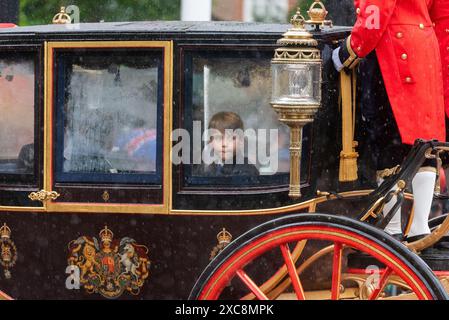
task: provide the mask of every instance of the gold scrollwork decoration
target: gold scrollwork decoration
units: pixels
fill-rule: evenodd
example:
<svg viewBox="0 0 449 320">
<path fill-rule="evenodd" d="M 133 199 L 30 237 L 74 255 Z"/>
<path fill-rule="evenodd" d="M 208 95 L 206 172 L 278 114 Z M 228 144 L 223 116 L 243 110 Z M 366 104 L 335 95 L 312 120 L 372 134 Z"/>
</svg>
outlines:
<svg viewBox="0 0 449 320">
<path fill-rule="evenodd" d="M 314 60 L 319 61 L 320 57 L 320 53 L 313 50 L 298 50 L 287 48 L 281 48 L 275 50 L 275 59 L 284 60 L 293 60 L 294 62 L 298 62 L 298 60 L 309 60 L 307 61 Z"/>
<path fill-rule="evenodd" d="M 30 200 L 35 201 L 45 202 L 49 200 L 55 200 L 60 197 L 60 194 L 55 191 L 51 191 L 41 190 L 39 191 L 30 193 L 28 197 Z"/>
<path fill-rule="evenodd" d="M 398 165 L 392 168 L 388 168 L 378 172 L 378 178 L 384 179 L 391 176 L 396 174 L 399 173 L 400 169 L 400 165 Z"/>
</svg>

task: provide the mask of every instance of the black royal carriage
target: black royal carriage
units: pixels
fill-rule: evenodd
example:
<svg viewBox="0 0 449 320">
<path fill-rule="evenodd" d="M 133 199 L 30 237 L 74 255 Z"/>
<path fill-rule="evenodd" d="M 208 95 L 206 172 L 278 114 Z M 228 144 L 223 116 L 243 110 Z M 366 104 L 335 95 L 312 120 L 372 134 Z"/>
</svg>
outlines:
<svg viewBox="0 0 449 320">
<path fill-rule="evenodd" d="M 337 79 L 329 60 L 332 47 L 348 33 L 348 28 L 334 27 L 314 32 L 323 59 L 322 104 L 313 123 L 303 129 L 301 170 L 301 199 L 288 198 L 289 168 L 278 174 L 242 179 L 238 177 L 219 178 L 199 175 L 191 164 L 171 165 L 171 130 L 181 128 L 193 131 L 193 121 L 207 122 L 206 111 L 212 112 L 214 107 L 205 103 L 205 77 L 223 77 L 207 89 L 219 97 L 214 103 L 230 103 L 220 94 L 226 84 L 237 94 L 253 89 L 247 109 L 246 121 L 258 122 L 271 117 L 266 126 L 282 127 L 269 105 L 270 96 L 259 94 L 271 86 L 269 68 L 277 40 L 289 27 L 285 25 L 230 23 L 137 22 L 82 24 L 72 28 L 65 25 L 7 28 L 0 31 L 1 58 L 4 64 L 28 64 L 28 87 L 21 86 L 21 96 L 27 88 L 34 104 L 20 116 L 30 126 L 32 141 L 15 153 L 19 156 L 1 159 L 1 211 L 15 238 L 16 247 L 22 257 L 11 270 L 13 278 L 1 280 L 2 289 L 14 298 L 50 298 L 97 297 L 82 290 L 66 290 L 62 273 L 67 267 L 67 244 L 82 233 L 94 234 L 106 224 L 116 234 L 131 236 L 147 246 L 152 264 L 149 277 L 138 294 L 144 299 L 187 298 L 192 287 L 191 298 L 217 298 L 221 296 L 235 298 L 406 298 L 443 299 L 447 297 L 443 286 L 447 273 L 444 269 L 444 259 L 437 260 L 434 272 L 416 253 L 436 243 L 448 231 L 449 223 L 441 217 L 435 220 L 434 233 L 416 243 L 404 245 L 380 230 L 389 221 L 380 215 L 382 202 L 396 184 L 398 199 L 411 202 L 408 185 L 425 157 L 434 157 L 448 148 L 444 143 L 418 141 L 404 164 L 374 191 L 366 180 L 347 185 L 338 183 L 338 146 L 335 142 L 339 125 Z M 142 169 L 142 175 L 125 166 L 127 158 L 96 156 L 88 161 L 67 156 L 68 139 L 79 123 L 93 128 L 104 122 L 119 128 L 139 120 L 123 114 L 123 105 L 141 112 L 133 94 L 117 102 L 117 109 L 105 109 L 101 98 L 115 96 L 109 91 L 101 93 L 107 82 L 119 84 L 121 90 L 133 90 L 132 78 L 148 80 L 140 71 L 149 69 L 148 78 L 152 88 L 152 103 L 143 113 L 154 119 L 152 137 L 153 165 Z M 345 264 L 351 248 L 370 254 L 378 271 L 379 288 L 370 287 L 367 280 L 372 274 Z M 79 118 L 84 111 L 79 92 L 90 88 L 95 94 L 88 94 L 95 116 Z M 219 247 L 214 254 L 224 248 L 199 277 L 209 260 L 217 236 L 224 245 L 230 241 L 230 230 L 234 236 L 243 234 L 228 245 Z M 108 134 L 105 127 L 83 141 Z M 410 224 L 410 214 L 404 214 L 404 231 Z M 78 140 L 68 148 L 75 155 L 74 148 L 84 145 Z M 383 289 L 392 287 L 395 293 L 385 293 Z M 14 84 L 14 77 L 11 73 L 7 83 Z M 72 164 L 89 163 L 81 169 Z M 331 193 L 317 190 L 338 190 Z"/>
</svg>

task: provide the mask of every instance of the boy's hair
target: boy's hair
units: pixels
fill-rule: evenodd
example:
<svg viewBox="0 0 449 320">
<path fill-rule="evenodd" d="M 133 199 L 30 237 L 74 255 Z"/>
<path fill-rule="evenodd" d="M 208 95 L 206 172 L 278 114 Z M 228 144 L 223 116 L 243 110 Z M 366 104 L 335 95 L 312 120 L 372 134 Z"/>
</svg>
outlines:
<svg viewBox="0 0 449 320">
<path fill-rule="evenodd" d="M 243 130 L 243 122 L 239 115 L 233 112 L 219 112 L 215 114 L 214 114 L 210 120 L 209 123 L 209 129 L 214 129 L 218 130 L 223 133 L 224 133 L 226 129 L 230 129 L 235 130 L 239 129 Z"/>
</svg>

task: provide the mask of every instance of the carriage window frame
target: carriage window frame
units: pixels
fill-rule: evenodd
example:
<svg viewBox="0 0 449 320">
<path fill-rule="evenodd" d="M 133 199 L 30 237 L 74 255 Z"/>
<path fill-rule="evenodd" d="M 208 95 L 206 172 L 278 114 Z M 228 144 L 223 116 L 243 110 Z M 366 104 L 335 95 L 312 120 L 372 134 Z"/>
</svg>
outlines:
<svg viewBox="0 0 449 320">
<path fill-rule="evenodd" d="M 260 175 L 256 177 L 251 177 L 251 182 L 247 183 L 242 183 L 236 176 L 226 177 L 217 177 L 195 176 L 192 174 L 193 168 L 191 164 L 182 164 L 180 172 L 181 186 L 179 192 L 186 194 L 192 193 L 192 194 L 208 192 L 215 195 L 217 191 L 221 194 L 238 190 L 244 193 L 254 194 L 253 193 L 273 192 L 273 190 L 283 191 L 288 189 L 290 176 L 290 172 L 284 172 L 271 175 Z M 202 58 L 254 58 L 265 57 L 271 61 L 272 57 L 274 53 L 274 49 L 269 47 L 265 48 L 257 47 L 253 48 L 243 47 L 212 48 L 212 47 L 192 47 L 188 48 L 183 48 L 181 56 L 181 71 L 182 77 L 181 96 L 181 110 L 183 121 L 179 124 L 192 134 L 193 132 L 193 115 L 194 111 L 192 102 L 193 90 L 193 58 Z M 301 174 L 301 186 L 307 186 L 310 180 L 311 154 L 311 145 L 312 125 L 304 126 L 303 133 L 303 137 L 309 137 L 309 139 L 303 139 L 302 149 Z M 189 148 L 193 150 L 193 142 Z M 203 131 L 205 125 L 203 121 L 202 126 Z"/>
<path fill-rule="evenodd" d="M 4 189 L 9 187 L 30 188 L 36 189 L 41 182 L 40 167 L 41 165 L 39 147 L 41 144 L 40 124 L 41 110 L 41 99 L 40 86 L 39 84 L 41 80 L 40 51 L 38 47 L 23 48 L 9 47 L 5 49 L 0 47 L 0 58 L 7 58 L 11 56 L 25 57 L 34 63 L 34 95 L 33 118 L 33 151 L 34 149 L 33 170 L 31 173 L 10 173 L 0 172 L 0 188 Z"/>
<path fill-rule="evenodd" d="M 68 52 L 61 52 L 57 62 L 57 86 L 56 90 L 57 94 L 55 111 L 56 131 L 56 142 L 55 179 L 55 183 L 95 183 L 106 184 L 110 183 L 125 184 L 154 185 L 160 185 L 162 181 L 162 148 L 163 142 L 160 138 L 163 133 L 163 67 L 162 63 L 157 66 L 157 80 L 158 85 L 157 92 L 156 121 L 156 167 L 154 172 L 140 172 L 113 174 L 104 172 L 100 173 L 94 172 L 64 172 L 63 168 L 64 164 L 63 156 L 64 144 L 64 123 L 67 118 L 63 108 L 67 102 L 67 91 L 68 72 L 67 67 L 72 57 L 77 57 L 75 52 L 70 51 Z M 107 52 L 101 49 L 93 51 L 84 51 L 81 53 L 90 56 Z M 135 51 L 141 55 L 135 55 L 140 57 L 143 52 Z M 116 51 L 117 52 L 124 53 L 124 51 Z M 146 49 L 144 53 L 149 53 Z"/>
<path fill-rule="evenodd" d="M 90 193 L 94 192 L 105 195 L 91 200 L 82 201 L 76 200 L 70 200 L 66 201 L 58 199 L 45 201 L 46 210 L 50 212 L 91 212 L 161 214 L 168 214 L 170 206 L 170 175 L 171 171 L 169 151 L 171 124 L 172 79 L 173 41 L 125 41 L 50 41 L 45 43 L 46 85 L 45 110 L 45 121 L 46 125 L 45 134 L 45 155 L 44 164 L 45 177 L 44 186 L 47 191 L 57 191 L 66 189 Z M 59 54 L 79 52 L 81 50 L 87 54 L 92 50 L 103 51 L 131 50 L 161 53 L 162 57 L 160 71 L 162 82 L 158 84 L 162 89 L 162 95 L 161 108 L 156 108 L 162 110 L 160 115 L 158 111 L 157 145 L 161 147 L 161 155 L 157 153 L 156 157 L 161 156 L 159 171 L 160 179 L 156 176 L 152 181 L 128 181 L 118 182 L 114 181 L 88 182 L 79 181 L 73 182 L 69 181 L 57 182 L 56 161 L 60 160 L 56 149 L 58 145 L 58 134 L 57 108 L 60 108 L 58 98 L 58 72 L 57 58 Z M 109 201 L 109 194 L 120 195 L 126 194 L 125 201 Z M 142 202 L 138 200 L 131 200 L 132 195 L 138 195 L 137 199 L 156 198 L 147 202 Z M 159 127 L 159 117 L 161 121 Z"/>
</svg>

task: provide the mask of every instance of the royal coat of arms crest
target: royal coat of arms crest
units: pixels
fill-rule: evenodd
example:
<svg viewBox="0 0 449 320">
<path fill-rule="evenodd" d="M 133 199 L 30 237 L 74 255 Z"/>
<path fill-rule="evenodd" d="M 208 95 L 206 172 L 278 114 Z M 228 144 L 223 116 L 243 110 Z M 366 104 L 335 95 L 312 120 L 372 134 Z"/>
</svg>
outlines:
<svg viewBox="0 0 449 320">
<path fill-rule="evenodd" d="M 68 260 L 69 266 L 75 266 L 79 268 L 79 279 L 80 283 L 89 294 L 98 293 L 106 298 L 113 299 L 121 296 L 126 291 L 133 295 L 138 295 L 145 281 L 149 275 L 149 271 L 150 261 L 148 257 L 148 249 L 146 246 L 137 244 L 135 240 L 128 237 L 125 237 L 120 240 L 114 240 L 112 231 L 106 226 L 99 234 L 100 242 L 94 237 L 83 236 L 70 242 L 68 246 L 70 254 Z"/>
<path fill-rule="evenodd" d="M 4 274 L 6 279 L 10 279 L 12 277 L 10 269 L 16 264 L 17 258 L 17 249 L 15 243 L 11 239 L 11 229 L 4 223 L 0 230 L 0 263 L 4 269 Z"/>
</svg>

